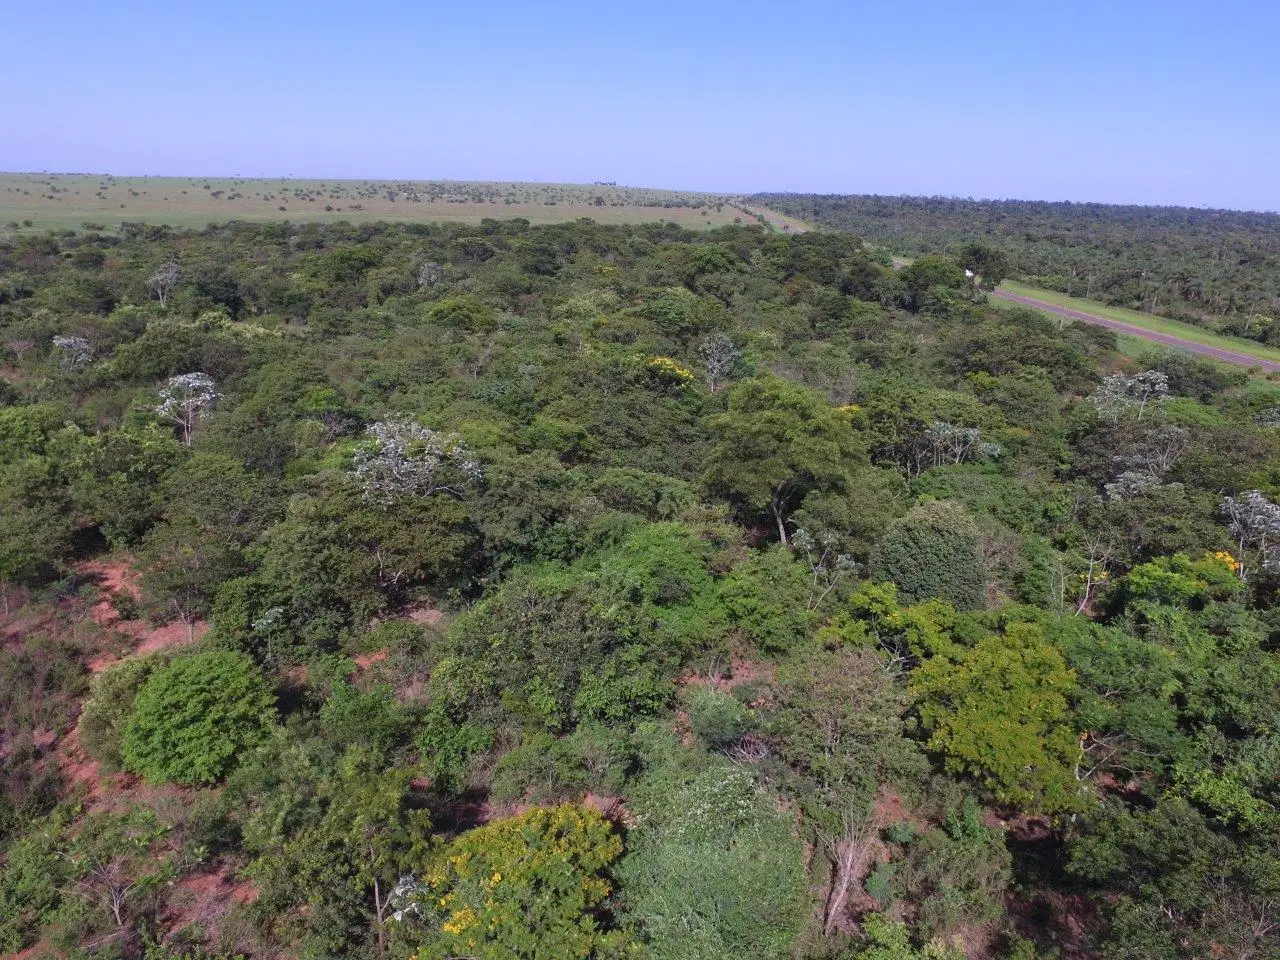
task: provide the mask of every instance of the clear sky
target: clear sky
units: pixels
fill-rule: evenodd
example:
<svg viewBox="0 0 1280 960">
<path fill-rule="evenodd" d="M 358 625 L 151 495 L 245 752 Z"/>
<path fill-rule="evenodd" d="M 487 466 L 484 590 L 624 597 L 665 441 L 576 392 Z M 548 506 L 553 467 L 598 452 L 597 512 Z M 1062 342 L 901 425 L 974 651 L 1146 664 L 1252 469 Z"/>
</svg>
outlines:
<svg viewBox="0 0 1280 960">
<path fill-rule="evenodd" d="M 1087 0 L 814 2 L 810 0 L 618 3 L 259 0 L 36 3 L 0 0 L 5 55 L 0 60 L 0 169 L 142 174 L 616 181 L 623 184 L 723 191 L 790 190 L 1170 203 L 1280 210 L 1280 3 L 1275 0 Z"/>
</svg>

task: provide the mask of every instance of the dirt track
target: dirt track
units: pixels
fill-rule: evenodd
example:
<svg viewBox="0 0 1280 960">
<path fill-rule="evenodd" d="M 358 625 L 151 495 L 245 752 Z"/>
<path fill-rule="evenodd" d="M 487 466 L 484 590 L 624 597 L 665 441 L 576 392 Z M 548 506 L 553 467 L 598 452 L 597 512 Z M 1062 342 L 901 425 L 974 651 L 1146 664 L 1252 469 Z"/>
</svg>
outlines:
<svg viewBox="0 0 1280 960">
<path fill-rule="evenodd" d="M 1280 363 L 1254 357 L 1241 353 L 1202 344 L 1175 336 L 1154 331 L 1123 322 L 1081 312 L 1028 297 L 998 290 L 992 295 L 1014 302 L 1076 320 L 1109 328 L 1126 334 L 1245 367 L 1257 367 L 1270 372 L 1280 372 Z"/>
</svg>

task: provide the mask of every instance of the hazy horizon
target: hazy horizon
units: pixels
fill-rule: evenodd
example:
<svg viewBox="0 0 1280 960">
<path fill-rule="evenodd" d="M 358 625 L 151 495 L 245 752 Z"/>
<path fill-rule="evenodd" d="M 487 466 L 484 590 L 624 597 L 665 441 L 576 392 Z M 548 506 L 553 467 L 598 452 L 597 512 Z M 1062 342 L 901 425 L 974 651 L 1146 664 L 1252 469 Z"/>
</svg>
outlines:
<svg viewBox="0 0 1280 960">
<path fill-rule="evenodd" d="M 1280 209 L 1280 132 L 1275 125 L 1280 83 L 1263 40 L 1280 29 L 1280 10 L 1260 2 L 1228 0 L 1207 17 L 1202 5 L 1186 2 L 1087 3 L 1043 11 L 1003 0 L 963 12 L 931 0 L 900 10 L 832 4 L 658 4 L 604 9 L 575 1 L 538 9 L 500 2 L 478 24 L 463 11 L 379 0 L 354 13 L 346 4 L 285 2 L 266 9 L 242 1 L 180 9 L 148 0 L 102 9 L 73 0 L 55 9 L 26 6 L 10 12 L 14 45 L 0 75 L 15 90 L 0 169 L 164 176 L 593 183 L 733 194 L 777 192 L 935 196 L 1202 207 L 1274 212 Z"/>
</svg>

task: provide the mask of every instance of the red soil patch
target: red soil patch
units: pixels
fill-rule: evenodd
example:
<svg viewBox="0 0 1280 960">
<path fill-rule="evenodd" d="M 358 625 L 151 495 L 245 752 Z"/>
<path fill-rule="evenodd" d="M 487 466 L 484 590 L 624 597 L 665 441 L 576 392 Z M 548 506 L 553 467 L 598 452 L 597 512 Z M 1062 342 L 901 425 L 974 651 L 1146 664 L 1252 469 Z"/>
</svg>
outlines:
<svg viewBox="0 0 1280 960">
<path fill-rule="evenodd" d="M 776 669 L 771 665 L 734 657 L 726 672 L 714 675 L 690 673 L 678 678 L 677 683 L 683 686 L 710 686 L 722 692 L 730 692 L 740 686 L 755 682 L 767 684 L 772 683 L 776 677 Z"/>
<path fill-rule="evenodd" d="M 38 956 L 42 957 L 55 955 L 54 951 L 48 943 L 42 941 L 9 956 L 9 960 L 29 960 Z"/>
<path fill-rule="evenodd" d="M 54 621 L 52 610 L 36 607 L 15 607 L 10 615 L 0 626 L 0 642 L 7 648 L 20 649 L 25 642 L 26 637 L 34 633 L 47 632 Z"/>
<path fill-rule="evenodd" d="M 444 617 L 441 610 L 429 604 L 422 604 L 410 607 L 405 612 L 408 619 L 422 626 L 434 627 L 438 625 Z"/>
<path fill-rule="evenodd" d="M 85 800 L 92 802 L 99 798 L 101 791 L 101 777 L 98 763 L 89 757 L 78 737 L 78 729 L 74 728 L 58 743 L 54 756 L 59 771 L 63 778 L 72 789 L 80 787 L 85 790 Z"/>
<path fill-rule="evenodd" d="M 872 821 L 878 831 L 879 830 L 901 824 L 907 824 L 913 827 L 919 832 L 924 832 L 928 827 L 927 822 L 917 814 L 907 808 L 901 795 L 882 787 L 878 792 L 872 809 Z"/>
<path fill-rule="evenodd" d="M 1083 894 L 1062 892 L 1041 886 L 1028 896 L 1018 896 L 1012 891 L 1005 896 L 1008 913 L 1020 935 L 1039 942 L 1051 944 L 1064 960 L 1096 960 L 1100 956 L 1094 943 L 1094 935 L 1100 924 L 1097 906 Z"/>
<path fill-rule="evenodd" d="M 156 628 L 143 620 L 125 620 L 113 602 L 114 595 L 123 594 L 138 599 L 140 595 L 137 572 L 125 561 L 110 562 L 93 561 L 81 564 L 76 568 L 78 573 L 92 579 L 103 593 L 90 611 L 90 616 L 98 624 L 132 641 L 132 653 L 145 654 L 176 646 L 188 645 L 201 638 L 208 630 L 207 624 L 199 620 L 190 627 L 178 620 Z M 98 673 L 119 659 L 113 652 L 102 652 L 87 663 L 90 672 Z"/>
<path fill-rule="evenodd" d="M 187 928 L 196 928 L 208 943 L 216 942 L 219 924 L 234 905 L 251 903 L 261 891 L 250 881 L 237 881 L 230 867 L 221 866 L 213 870 L 184 877 L 176 882 L 175 891 L 168 903 L 167 921 L 171 935 Z"/>
<path fill-rule="evenodd" d="M 359 670 L 366 670 L 374 664 L 387 660 L 389 653 L 385 650 L 379 650 L 374 652 L 355 656 L 353 659 L 356 665 Z"/>
</svg>

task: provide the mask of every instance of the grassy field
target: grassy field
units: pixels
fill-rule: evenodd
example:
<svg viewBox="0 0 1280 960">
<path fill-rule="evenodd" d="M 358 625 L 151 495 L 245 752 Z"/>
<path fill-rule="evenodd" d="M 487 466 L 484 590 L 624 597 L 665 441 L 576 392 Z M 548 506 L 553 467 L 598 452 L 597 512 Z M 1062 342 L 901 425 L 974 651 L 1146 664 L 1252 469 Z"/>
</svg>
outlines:
<svg viewBox="0 0 1280 960">
<path fill-rule="evenodd" d="M 786 233 L 802 233 L 814 229 L 811 225 L 799 218 L 791 216 L 769 208 L 748 205 L 741 203 L 735 203 L 737 207 L 751 216 L 764 218 L 765 224 L 771 229 Z"/>
<path fill-rule="evenodd" d="M 1094 301 L 1076 298 L 1011 281 L 1005 281 L 1000 288 L 1014 294 L 1033 298 L 1048 303 L 1126 323 L 1134 326 L 1201 344 L 1280 363 L 1280 351 L 1246 339 L 1220 335 L 1194 325 L 1122 308 L 1111 307 Z M 1002 306 L 1020 306 L 1017 304 L 992 298 L 992 302 Z"/>
<path fill-rule="evenodd" d="M 560 222 L 588 217 L 602 223 L 670 221 L 692 229 L 707 229 L 750 219 L 721 195 L 598 185 L 433 181 L 124 177 L 72 174 L 0 174 L 0 233 L 54 229 L 81 229 L 87 223 L 112 228 L 125 220 L 190 227 L 231 220 L 351 221 L 444 221 L 477 222 L 487 217 L 502 219 L 522 217 L 536 223 Z"/>
</svg>

